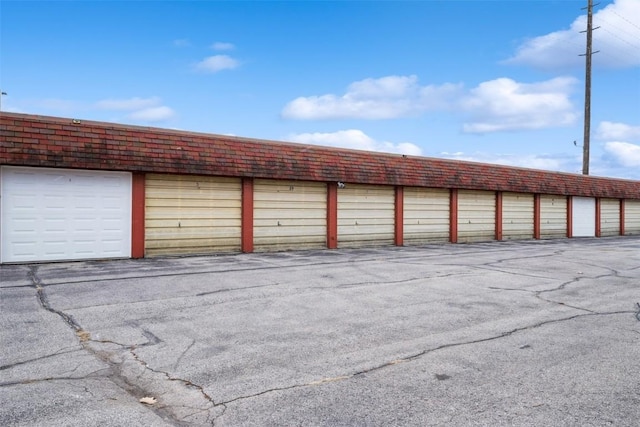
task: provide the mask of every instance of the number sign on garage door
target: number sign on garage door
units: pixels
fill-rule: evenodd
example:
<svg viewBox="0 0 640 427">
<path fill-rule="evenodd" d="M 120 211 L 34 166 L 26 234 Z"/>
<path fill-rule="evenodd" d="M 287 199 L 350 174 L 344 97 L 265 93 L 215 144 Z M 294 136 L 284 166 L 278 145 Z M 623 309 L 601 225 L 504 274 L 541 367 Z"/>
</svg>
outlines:
<svg viewBox="0 0 640 427">
<path fill-rule="evenodd" d="M 131 173 L 3 166 L 1 170 L 1 208 L 2 222 L 0 235 L 1 243 L 1 262 L 55 261 L 66 260 L 131 257 Z"/>
</svg>

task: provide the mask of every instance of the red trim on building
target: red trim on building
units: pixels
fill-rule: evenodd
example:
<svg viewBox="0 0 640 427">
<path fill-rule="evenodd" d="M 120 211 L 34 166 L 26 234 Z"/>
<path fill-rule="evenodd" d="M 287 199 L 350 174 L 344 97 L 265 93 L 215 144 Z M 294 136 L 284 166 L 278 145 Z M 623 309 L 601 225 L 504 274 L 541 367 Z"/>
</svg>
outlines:
<svg viewBox="0 0 640 427">
<path fill-rule="evenodd" d="M 449 224 L 449 241 L 452 243 L 457 243 L 458 237 L 458 190 L 454 188 L 450 190 L 450 201 Z"/>
<path fill-rule="evenodd" d="M 132 173 L 132 212 L 131 235 L 131 258 L 143 258 L 145 254 L 145 173 Z"/>
<path fill-rule="evenodd" d="M 495 200 L 495 239 L 500 242 L 503 238 L 503 193 L 497 190 Z"/>
<path fill-rule="evenodd" d="M 241 185 L 241 250 L 245 253 L 251 253 L 254 249 L 254 244 L 253 240 L 254 234 L 254 205 L 254 183 L 252 178 L 243 178 Z"/>
<path fill-rule="evenodd" d="M 625 212 L 626 206 L 625 199 L 620 199 L 620 235 L 623 236 L 625 235 Z"/>
<path fill-rule="evenodd" d="M 396 246 L 403 246 L 403 236 L 404 214 L 404 188 L 401 186 L 395 186 L 395 212 L 394 219 L 395 223 L 394 236 Z"/>
<path fill-rule="evenodd" d="M 338 188 L 336 182 L 329 182 L 327 185 L 327 249 L 336 249 L 338 246 L 337 218 L 338 210 Z"/>
<path fill-rule="evenodd" d="M 541 239 L 541 195 L 537 192 L 534 196 L 534 204 L 533 208 L 534 210 L 533 214 L 534 218 L 534 224 L 533 235 L 534 239 Z"/>
<path fill-rule="evenodd" d="M 567 200 L 567 236 L 568 238 L 572 238 L 573 236 L 572 232 L 573 228 L 573 214 L 572 216 L 573 208 L 573 197 L 568 195 Z"/>
<path fill-rule="evenodd" d="M 599 197 L 595 199 L 595 237 L 601 237 L 601 197 L 600 199 Z"/>
</svg>

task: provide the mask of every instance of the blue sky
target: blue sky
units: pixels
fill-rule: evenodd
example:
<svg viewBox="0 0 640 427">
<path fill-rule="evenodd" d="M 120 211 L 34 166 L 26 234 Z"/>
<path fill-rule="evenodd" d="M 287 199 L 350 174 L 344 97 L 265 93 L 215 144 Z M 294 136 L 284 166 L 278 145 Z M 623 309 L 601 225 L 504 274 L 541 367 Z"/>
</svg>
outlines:
<svg viewBox="0 0 640 427">
<path fill-rule="evenodd" d="M 276 140 L 504 164 L 579 173 L 582 167 L 584 64 L 586 17 L 584 9 L 588 0 L 402 1 L 216 1 L 0 1 L 0 87 L 4 93 L 1 110 Z M 594 10 L 594 45 L 592 98 L 591 175 L 640 179 L 640 0 L 601 0 Z"/>
</svg>

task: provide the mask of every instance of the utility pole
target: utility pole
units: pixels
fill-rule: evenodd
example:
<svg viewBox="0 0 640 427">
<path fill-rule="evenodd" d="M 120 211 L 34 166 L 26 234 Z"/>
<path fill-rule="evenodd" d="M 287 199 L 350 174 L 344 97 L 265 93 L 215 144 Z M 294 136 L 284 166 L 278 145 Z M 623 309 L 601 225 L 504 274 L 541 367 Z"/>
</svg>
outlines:
<svg viewBox="0 0 640 427">
<path fill-rule="evenodd" d="M 586 60 L 585 85 L 584 123 L 583 159 L 583 166 L 582 173 L 585 175 L 589 175 L 590 149 L 590 132 L 591 110 L 591 79 L 592 57 L 593 54 L 599 51 L 592 52 L 592 32 L 594 28 L 592 23 L 593 7 L 593 0 L 588 0 L 587 13 L 587 28 L 585 32 L 587 36 L 586 49 L 586 53 L 579 56 L 585 56 Z"/>
<path fill-rule="evenodd" d="M 1 102 L 2 96 L 6 96 L 7 94 L 6 92 L 2 91 L 0 91 L 0 112 L 1 110 Z"/>
</svg>

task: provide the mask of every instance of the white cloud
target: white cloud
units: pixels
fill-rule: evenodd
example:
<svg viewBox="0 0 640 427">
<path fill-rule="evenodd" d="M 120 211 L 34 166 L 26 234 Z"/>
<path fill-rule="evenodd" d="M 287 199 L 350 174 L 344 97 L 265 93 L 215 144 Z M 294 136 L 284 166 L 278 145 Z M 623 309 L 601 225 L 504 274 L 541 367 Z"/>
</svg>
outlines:
<svg viewBox="0 0 640 427">
<path fill-rule="evenodd" d="M 239 61 L 227 55 L 215 55 L 206 58 L 200 62 L 196 64 L 195 68 L 200 71 L 213 73 L 227 69 L 234 69 L 241 65 Z"/>
<path fill-rule="evenodd" d="M 640 66 L 640 0 L 617 0 L 602 9 L 594 9 L 593 25 L 600 28 L 593 31 L 593 50 L 602 52 L 593 55 L 594 64 L 617 68 Z M 559 69 L 575 66 L 584 66 L 584 57 L 578 55 L 586 53 L 586 46 L 585 31 L 587 27 L 587 16 L 583 15 L 574 20 L 569 29 L 554 32 L 527 40 L 518 47 L 516 53 L 504 62 L 510 64 L 528 65 L 543 69 Z"/>
<path fill-rule="evenodd" d="M 303 120 L 338 119 L 389 119 L 416 115 L 429 111 L 455 111 L 468 114 L 471 121 L 464 124 L 463 131 L 470 133 L 482 133 L 528 129 L 539 129 L 573 124 L 577 116 L 569 97 L 577 80 L 568 76 L 535 83 L 522 83 L 506 78 L 484 82 L 465 93 L 462 84 L 450 84 L 419 86 L 417 76 L 397 76 L 393 75 L 376 79 L 370 78 L 351 83 L 345 94 L 339 96 L 332 94 L 297 98 L 287 104 L 282 111 L 283 118 Z"/>
<path fill-rule="evenodd" d="M 176 47 L 187 47 L 191 45 L 190 41 L 187 39 L 175 39 L 177 40 L 173 40 L 173 45 Z"/>
<path fill-rule="evenodd" d="M 613 141 L 605 143 L 605 151 L 615 159 L 615 161 L 625 167 L 640 167 L 640 145 L 624 142 Z"/>
<path fill-rule="evenodd" d="M 288 139 L 295 142 L 307 144 L 319 145 L 335 147 L 361 150 L 404 154 L 418 156 L 422 154 L 421 148 L 414 144 L 406 142 L 396 144 L 384 141 L 377 141 L 365 134 L 362 130 L 350 129 L 327 133 L 309 133 L 293 134 L 289 135 Z"/>
<path fill-rule="evenodd" d="M 37 108 L 53 111 L 66 114 L 71 113 L 83 107 L 79 101 L 60 99 L 52 98 L 48 98 L 30 102 Z"/>
<path fill-rule="evenodd" d="M 170 107 L 164 106 L 160 106 L 156 107 L 147 108 L 133 112 L 128 115 L 128 118 L 135 120 L 146 121 L 151 122 L 162 121 L 167 120 L 174 117 L 175 113 Z"/>
<path fill-rule="evenodd" d="M 417 76 L 389 76 L 376 79 L 370 78 L 352 83 L 344 95 L 327 94 L 318 96 L 302 97 L 297 98 L 287 104 L 282 111 L 282 116 L 289 119 L 307 120 L 356 118 L 361 119 L 388 119 L 414 115 L 424 111 L 448 108 L 461 89 L 461 85 L 451 84 L 419 86 Z"/>
<path fill-rule="evenodd" d="M 235 49 L 235 45 L 231 43 L 221 42 L 215 42 L 211 47 L 212 49 L 220 51 L 226 51 L 233 50 Z"/>
<path fill-rule="evenodd" d="M 470 91 L 468 95 L 462 99 L 461 104 L 462 109 L 471 115 L 471 122 L 464 124 L 463 128 L 464 132 L 473 133 L 482 133 L 528 129 L 541 129 L 550 127 L 571 125 L 577 117 L 569 97 L 576 80 L 569 77 L 560 77 L 541 82 L 528 84 L 517 82 L 507 78 L 502 78 L 482 83 Z"/>
<path fill-rule="evenodd" d="M 97 109 L 116 110 L 135 110 L 158 106 L 161 102 L 160 98 L 156 97 L 144 98 L 135 97 L 127 99 L 109 99 L 98 101 L 95 105 Z"/>
<path fill-rule="evenodd" d="M 135 97 L 127 99 L 108 99 L 99 101 L 94 104 L 95 108 L 103 110 L 128 111 L 127 118 L 133 120 L 152 122 L 162 121 L 167 120 L 175 116 L 175 112 L 170 107 L 162 105 L 162 100 L 158 97 L 152 97 L 146 98 Z"/>
<path fill-rule="evenodd" d="M 477 162 L 527 168 L 576 173 L 581 170 L 582 162 L 581 157 L 571 156 L 564 154 L 557 154 L 553 155 L 547 154 L 498 154 L 480 153 L 466 154 L 462 152 L 451 153 L 443 152 L 438 155 L 444 158 Z"/>
<path fill-rule="evenodd" d="M 632 140 L 640 137 L 640 126 L 633 126 L 623 123 L 619 123 L 606 121 L 600 122 L 600 123 L 596 132 L 596 137 L 600 139 L 609 140 Z"/>
</svg>

